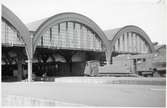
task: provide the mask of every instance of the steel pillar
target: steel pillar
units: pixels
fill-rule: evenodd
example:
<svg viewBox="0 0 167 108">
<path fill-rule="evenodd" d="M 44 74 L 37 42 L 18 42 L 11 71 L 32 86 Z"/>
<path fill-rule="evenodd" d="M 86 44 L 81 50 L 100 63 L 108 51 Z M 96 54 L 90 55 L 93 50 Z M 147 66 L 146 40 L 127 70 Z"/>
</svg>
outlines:
<svg viewBox="0 0 167 108">
<path fill-rule="evenodd" d="M 28 59 L 27 63 L 28 61 L 28 82 L 32 82 L 32 59 Z"/>
</svg>

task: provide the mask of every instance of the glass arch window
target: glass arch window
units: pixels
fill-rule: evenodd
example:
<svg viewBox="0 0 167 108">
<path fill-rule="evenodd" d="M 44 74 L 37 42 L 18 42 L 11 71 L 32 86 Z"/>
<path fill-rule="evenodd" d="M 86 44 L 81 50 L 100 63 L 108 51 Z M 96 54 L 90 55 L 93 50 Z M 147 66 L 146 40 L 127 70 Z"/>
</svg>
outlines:
<svg viewBox="0 0 167 108">
<path fill-rule="evenodd" d="M 102 41 L 101 40 L 97 35 L 96 33 L 91 30 L 91 29 L 84 25 L 76 22 L 63 22 L 61 23 L 51 27 L 51 31 L 50 28 L 43 34 L 43 38 L 40 39 L 38 43 L 38 46 L 47 47 L 53 47 L 59 49 L 65 49 L 82 50 L 99 51 L 103 51 Z M 50 33 L 51 32 L 53 33 Z"/>
<path fill-rule="evenodd" d="M 22 39 L 20 38 L 19 34 L 15 28 L 10 24 L 6 21 L 2 19 L 1 22 L 2 20 L 1 24 L 2 30 L 1 28 L 2 32 L 1 30 L 1 37 L 2 35 L 1 39 L 1 43 L 3 44 L 16 45 L 16 46 L 19 45 L 23 45 L 24 44 Z"/>
<path fill-rule="evenodd" d="M 126 33 L 125 33 L 121 36 L 120 37 L 116 42 L 114 46 L 114 50 L 115 52 L 126 53 L 149 53 L 150 51 L 149 46 L 146 42 L 146 41 L 139 36 L 141 35 L 134 32 L 128 32 Z"/>
</svg>

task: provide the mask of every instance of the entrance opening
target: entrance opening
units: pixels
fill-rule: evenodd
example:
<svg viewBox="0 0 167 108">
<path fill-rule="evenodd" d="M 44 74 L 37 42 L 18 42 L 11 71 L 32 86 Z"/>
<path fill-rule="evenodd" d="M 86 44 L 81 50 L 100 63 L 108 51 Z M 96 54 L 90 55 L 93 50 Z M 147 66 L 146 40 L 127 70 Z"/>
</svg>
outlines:
<svg viewBox="0 0 167 108">
<path fill-rule="evenodd" d="M 95 60 L 99 61 L 101 65 L 103 65 L 105 60 L 105 53 L 103 52 L 101 52 L 86 51 L 74 50 L 58 49 L 40 48 L 38 47 L 34 55 L 33 64 L 33 73 L 36 78 L 47 77 L 45 76 L 52 78 L 58 77 L 77 76 L 83 76 L 85 67 L 87 61 L 94 60 Z M 35 80 L 39 80 L 41 79 L 37 79 Z"/>
<path fill-rule="evenodd" d="M 14 46 L 12 47 L 2 46 L 2 66 L 1 64 L 2 71 L 1 69 L 2 75 L 2 81 L 5 82 L 18 81 L 23 80 L 27 78 L 27 63 L 25 62 L 27 59 L 26 52 L 24 47 L 18 47 Z"/>
</svg>

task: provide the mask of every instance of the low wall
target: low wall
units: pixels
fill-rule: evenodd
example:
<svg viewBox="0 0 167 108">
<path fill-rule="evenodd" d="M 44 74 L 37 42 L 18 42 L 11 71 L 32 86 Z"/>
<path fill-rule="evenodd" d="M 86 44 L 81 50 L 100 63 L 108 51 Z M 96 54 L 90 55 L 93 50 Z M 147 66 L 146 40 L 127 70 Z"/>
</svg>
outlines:
<svg viewBox="0 0 167 108">
<path fill-rule="evenodd" d="M 138 78 L 132 77 L 81 77 L 83 78 L 79 77 L 66 77 L 62 78 L 55 78 L 55 82 L 58 83 L 88 83 L 92 84 L 90 83 L 101 84 L 128 84 L 143 85 L 166 85 L 166 79 L 164 78 L 146 78 L 142 77 Z"/>
</svg>

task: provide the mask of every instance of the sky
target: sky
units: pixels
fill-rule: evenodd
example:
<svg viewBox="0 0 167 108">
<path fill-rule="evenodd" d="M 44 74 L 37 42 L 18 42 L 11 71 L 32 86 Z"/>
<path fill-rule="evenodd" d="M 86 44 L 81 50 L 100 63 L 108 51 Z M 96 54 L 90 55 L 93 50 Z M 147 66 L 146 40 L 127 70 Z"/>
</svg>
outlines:
<svg viewBox="0 0 167 108">
<path fill-rule="evenodd" d="M 115 28 L 122 27 L 128 25 L 135 25 L 143 29 L 149 36 L 152 42 L 157 42 L 160 44 L 166 44 L 166 37 L 167 33 L 165 28 L 167 24 L 166 17 L 167 4 L 165 0 L 2 0 L 1 2 L 20 18 L 25 24 L 48 17 L 52 16 L 59 13 L 66 12 L 74 12 L 82 14 L 88 17 L 94 21 L 102 30 L 114 29 Z"/>
</svg>

